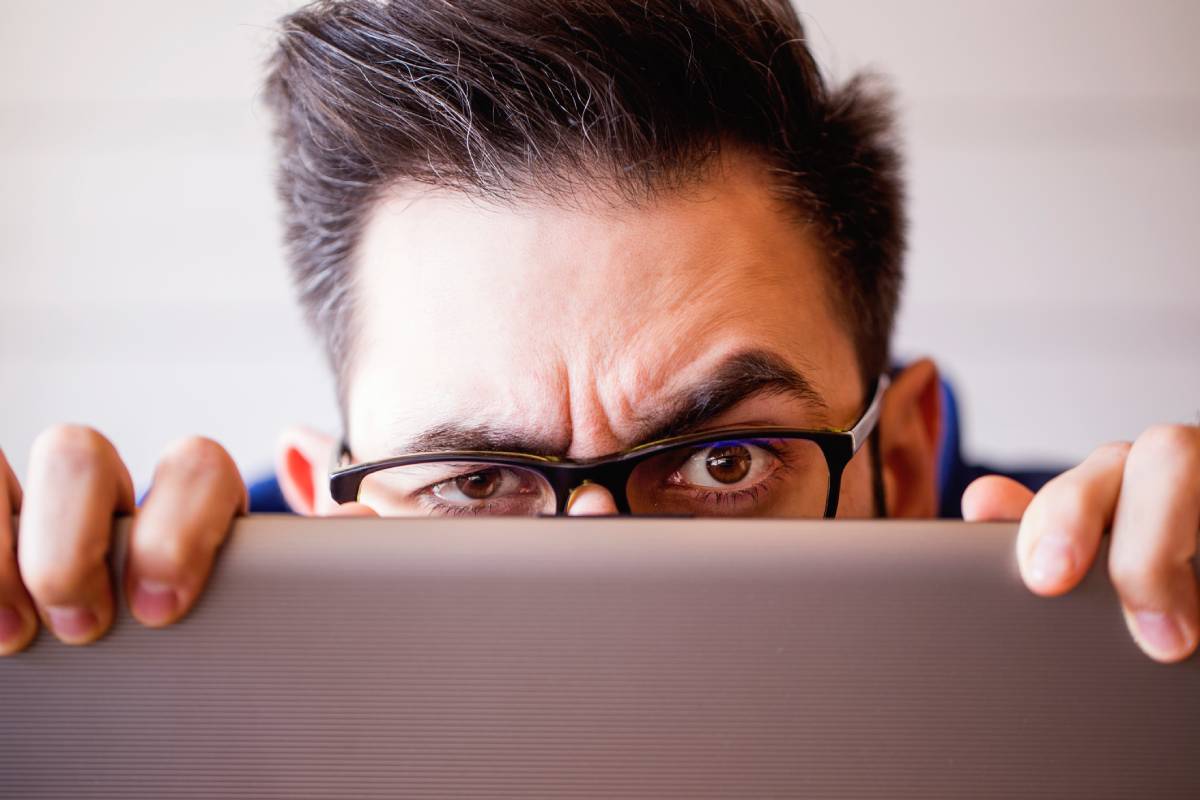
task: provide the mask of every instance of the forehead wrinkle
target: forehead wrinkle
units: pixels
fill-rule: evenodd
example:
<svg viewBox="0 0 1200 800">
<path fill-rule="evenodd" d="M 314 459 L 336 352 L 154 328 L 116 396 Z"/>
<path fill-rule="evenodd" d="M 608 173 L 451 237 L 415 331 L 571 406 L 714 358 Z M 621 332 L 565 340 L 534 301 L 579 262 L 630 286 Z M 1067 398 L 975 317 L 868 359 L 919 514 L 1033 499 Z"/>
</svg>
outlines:
<svg viewBox="0 0 1200 800">
<path fill-rule="evenodd" d="M 383 418 L 385 441 L 391 454 L 448 450 L 514 450 L 542 455 L 561 455 L 566 451 L 570 436 L 569 414 L 566 405 L 565 363 L 551 351 L 534 347 L 525 370 L 493 379 L 478 373 L 457 373 L 458 380 L 441 380 L 418 404 L 408 403 L 395 407 Z"/>
<path fill-rule="evenodd" d="M 629 351 L 668 348 L 663 360 L 683 365 L 677 372 L 701 360 L 716 359 L 738 349 L 759 347 L 777 352 L 809 376 L 827 378 L 828 370 L 817 367 L 825 353 L 832 352 L 845 356 L 847 335 L 835 314 L 825 280 L 809 282 L 803 272 L 809 271 L 819 278 L 825 277 L 818 263 L 799 265 L 767 260 L 758 253 L 712 254 L 720 262 L 705 276 L 675 276 L 680 285 L 669 304 L 653 317 L 653 323 L 641 327 L 629 342 Z M 795 304 L 772 302 L 781 297 L 795 297 Z"/>
<path fill-rule="evenodd" d="M 645 428 L 647 420 L 658 417 L 663 407 L 679 393 L 687 375 L 698 373 L 697 365 L 712 364 L 735 350 L 750 348 L 744 338 L 738 343 L 730 343 L 728 331 L 724 329 L 729 318 L 716 315 L 707 315 L 697 318 L 693 315 L 674 314 L 663 317 L 666 331 L 649 324 L 638 330 L 617 355 L 613 373 L 617 378 L 614 383 L 611 405 L 619 411 L 618 418 L 625 423 L 622 427 L 623 439 L 630 443 Z"/>
<path fill-rule="evenodd" d="M 623 356 L 622 350 L 594 343 L 582 343 L 573 353 L 571 363 L 576 364 L 576 370 L 569 369 L 564 362 L 564 401 L 567 411 L 569 444 L 568 451 L 574 457 L 592 457 L 623 449 L 634 403 L 628 395 L 629 383 L 621 376 L 640 359 L 636 351 L 628 357 Z"/>
<path fill-rule="evenodd" d="M 794 344 L 795 324 L 776 320 L 759 308 L 738 301 L 736 280 L 726 285 L 710 285 L 690 298 L 681 297 L 675 305 L 669 306 L 635 331 L 616 355 L 622 386 L 640 387 L 640 391 L 626 393 L 645 398 L 630 405 L 639 406 L 655 402 L 682 373 L 693 371 L 697 364 L 713 364 L 739 350 L 764 349 L 785 353 L 811 374 L 816 371 L 806 359 L 796 357 Z M 653 360 L 645 358 L 646 354 L 654 354 Z"/>
</svg>

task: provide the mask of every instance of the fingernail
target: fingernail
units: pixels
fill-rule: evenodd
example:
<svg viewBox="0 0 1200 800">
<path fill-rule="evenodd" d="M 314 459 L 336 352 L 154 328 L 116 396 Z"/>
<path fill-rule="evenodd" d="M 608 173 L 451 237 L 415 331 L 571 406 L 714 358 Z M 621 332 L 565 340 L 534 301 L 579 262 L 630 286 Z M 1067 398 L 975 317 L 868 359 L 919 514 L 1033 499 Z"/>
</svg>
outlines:
<svg viewBox="0 0 1200 800">
<path fill-rule="evenodd" d="M 0 642 L 8 642 L 16 639 L 24 632 L 24 621 L 20 614 L 13 608 L 6 606 L 0 606 Z"/>
<path fill-rule="evenodd" d="M 174 616 L 179 604 L 178 595 L 174 588 L 167 584 L 150 580 L 141 580 L 135 588 L 132 604 L 135 612 L 139 620 L 147 624 L 159 624 L 167 622 Z"/>
<path fill-rule="evenodd" d="M 1055 538 L 1044 538 L 1037 544 L 1031 558 L 1030 569 L 1030 577 L 1034 582 L 1043 586 L 1056 583 L 1073 572 L 1075 563 L 1073 550 L 1067 543 Z"/>
<path fill-rule="evenodd" d="M 1154 657 L 1166 660 L 1175 659 L 1192 648 L 1191 635 L 1175 616 L 1160 612 L 1143 611 L 1134 613 L 1135 632 L 1137 639 Z"/>
<path fill-rule="evenodd" d="M 82 607 L 60 606 L 49 606 L 46 610 L 50 625 L 54 632 L 65 639 L 83 639 L 88 637 L 95 629 L 98 623 L 96 615 L 89 609 Z"/>
</svg>

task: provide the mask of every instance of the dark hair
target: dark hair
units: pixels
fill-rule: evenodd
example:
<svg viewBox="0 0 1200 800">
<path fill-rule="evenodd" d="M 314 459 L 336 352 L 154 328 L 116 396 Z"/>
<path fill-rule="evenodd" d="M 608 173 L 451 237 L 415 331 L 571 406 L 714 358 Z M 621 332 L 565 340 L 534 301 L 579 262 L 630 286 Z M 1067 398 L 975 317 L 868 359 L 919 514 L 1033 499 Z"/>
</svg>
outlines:
<svg viewBox="0 0 1200 800">
<path fill-rule="evenodd" d="M 761 157 L 801 217 L 815 224 L 829 262 L 830 279 L 868 384 L 888 365 L 889 342 L 901 284 L 904 241 L 903 190 L 887 95 L 861 77 L 835 88 L 827 85 L 807 48 L 803 27 L 788 0 L 321 0 L 284 18 L 278 47 L 271 59 L 266 98 L 276 117 L 280 164 L 279 182 L 291 269 L 309 320 L 323 337 L 336 372 L 343 373 L 352 346 L 352 261 L 357 241 L 378 194 L 399 181 L 416 181 L 501 198 L 566 191 L 598 182 L 629 197 L 646 196 L 694 176 L 724 145 L 742 148 Z"/>
</svg>

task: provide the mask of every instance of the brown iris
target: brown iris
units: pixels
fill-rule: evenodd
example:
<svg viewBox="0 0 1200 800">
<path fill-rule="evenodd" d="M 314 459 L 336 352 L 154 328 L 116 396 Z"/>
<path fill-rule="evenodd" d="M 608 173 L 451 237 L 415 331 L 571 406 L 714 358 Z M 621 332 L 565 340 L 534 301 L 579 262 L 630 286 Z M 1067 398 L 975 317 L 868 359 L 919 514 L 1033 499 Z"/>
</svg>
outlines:
<svg viewBox="0 0 1200 800">
<path fill-rule="evenodd" d="M 743 445 L 727 445 L 712 448 L 706 458 L 706 465 L 709 475 L 719 482 L 726 484 L 733 484 L 743 480 L 750 471 L 752 458 L 750 453 Z"/>
<path fill-rule="evenodd" d="M 458 490 L 465 496 L 474 500 L 480 500 L 489 498 L 494 494 L 501 482 L 501 477 L 499 469 L 488 469 L 455 478 L 455 484 Z"/>
</svg>

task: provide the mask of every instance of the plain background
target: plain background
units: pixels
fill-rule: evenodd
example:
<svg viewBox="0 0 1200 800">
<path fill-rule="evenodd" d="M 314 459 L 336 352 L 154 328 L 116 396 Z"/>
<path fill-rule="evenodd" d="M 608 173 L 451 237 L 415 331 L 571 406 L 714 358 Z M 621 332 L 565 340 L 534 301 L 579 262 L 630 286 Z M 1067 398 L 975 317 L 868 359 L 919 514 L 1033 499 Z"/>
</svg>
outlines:
<svg viewBox="0 0 1200 800">
<path fill-rule="evenodd" d="M 1003 463 L 1075 460 L 1103 441 L 1134 437 L 1151 422 L 1200 420 L 1200 49 L 1200 3 L 1183 0 L 1013 0 L 1009 2 L 813 0 L 802 3 L 813 47 L 835 78 L 868 66 L 891 77 L 899 95 L 910 168 L 912 241 L 897 353 L 935 355 L 960 391 L 969 454 Z M 21 475 L 37 431 L 57 421 L 87 422 L 112 437 L 144 487 L 160 449 L 180 435 L 203 432 L 227 445 L 249 477 L 269 471 L 276 434 L 289 422 L 336 429 L 332 389 L 317 346 L 299 320 L 281 258 L 266 117 L 256 96 L 275 18 L 296 4 L 279 0 L 61 0 L 51 3 L 0 0 L 0 443 Z"/>
</svg>

